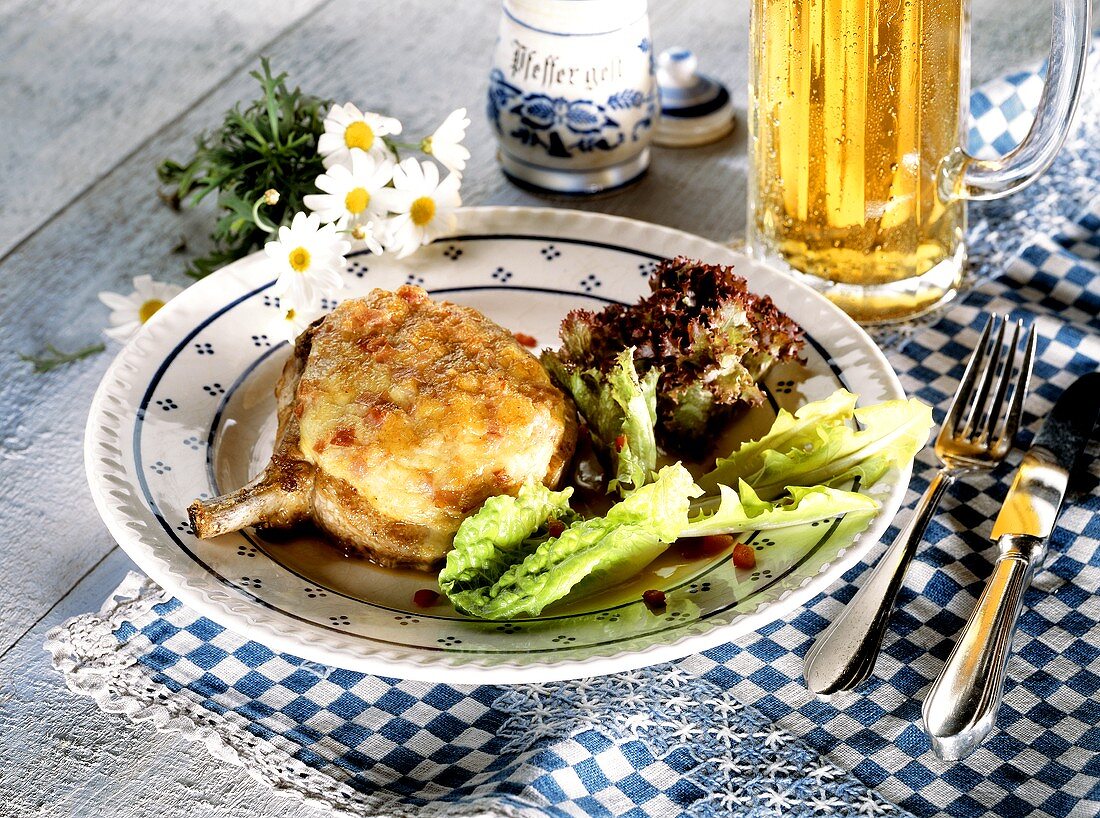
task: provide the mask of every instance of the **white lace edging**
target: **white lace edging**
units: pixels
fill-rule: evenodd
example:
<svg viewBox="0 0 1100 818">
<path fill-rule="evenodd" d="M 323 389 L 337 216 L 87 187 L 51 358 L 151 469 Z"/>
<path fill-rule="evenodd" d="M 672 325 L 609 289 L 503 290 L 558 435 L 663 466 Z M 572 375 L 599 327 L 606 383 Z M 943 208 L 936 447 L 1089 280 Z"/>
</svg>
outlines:
<svg viewBox="0 0 1100 818">
<path fill-rule="evenodd" d="M 600 728 L 608 716 L 622 734 L 644 742 L 662 759 L 677 750 L 687 752 L 695 763 L 684 775 L 707 795 L 692 806 L 699 814 L 808 815 L 902 815 L 903 811 L 849 777 L 843 771 L 805 749 L 793 755 L 780 750 L 795 743 L 789 734 L 747 710 L 741 703 L 676 666 L 661 666 L 608 677 L 542 685 L 510 687 L 497 704 L 509 716 L 497 732 L 505 740 L 503 751 L 516 754 L 519 768 L 541 739 L 562 740 L 590 728 Z M 372 815 L 378 818 L 442 818 L 545 818 L 547 810 L 529 798 L 472 793 L 463 800 L 414 805 L 384 788 L 365 793 L 296 759 L 275 744 L 248 731 L 248 721 L 230 711 L 222 715 L 152 679 L 150 669 L 138 663 L 138 654 L 115 634 L 127 622 L 133 627 L 156 615 L 152 608 L 171 597 L 148 578 L 131 572 L 98 612 L 76 616 L 47 633 L 45 646 L 72 692 L 91 697 L 104 712 L 125 714 L 134 723 L 150 722 L 158 731 L 177 733 L 189 741 L 200 742 L 214 758 L 243 767 L 251 777 L 310 806 L 344 816 Z M 717 740 L 699 749 L 704 724 L 712 718 L 718 720 L 708 731 Z M 655 702 L 652 695 L 658 689 L 667 693 Z"/>
<path fill-rule="evenodd" d="M 529 818 L 546 814 L 535 807 L 519 808 L 483 797 L 472 797 L 467 803 L 442 803 L 419 806 L 398 803 L 395 794 L 360 792 L 307 765 L 247 730 L 242 720 L 231 719 L 207 709 L 150 678 L 114 634 L 126 622 L 149 612 L 152 607 L 171 597 L 145 576 L 131 572 L 98 611 L 76 616 L 47 632 L 43 648 L 51 654 L 54 667 L 62 674 L 70 691 L 92 698 L 103 712 L 125 714 L 133 723 L 151 723 L 158 732 L 177 733 L 186 740 L 202 744 L 213 757 L 244 768 L 251 777 L 310 806 L 350 818 L 360 818 L 365 814 L 383 818 L 453 817 L 458 818 Z"/>
</svg>

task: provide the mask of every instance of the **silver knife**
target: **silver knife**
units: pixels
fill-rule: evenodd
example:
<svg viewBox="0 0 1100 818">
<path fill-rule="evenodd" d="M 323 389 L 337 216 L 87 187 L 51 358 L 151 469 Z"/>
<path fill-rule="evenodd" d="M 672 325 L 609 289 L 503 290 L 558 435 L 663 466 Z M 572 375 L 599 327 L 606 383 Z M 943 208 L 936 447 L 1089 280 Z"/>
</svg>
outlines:
<svg viewBox="0 0 1100 818">
<path fill-rule="evenodd" d="M 1082 376 L 1064 391 L 1020 464 L 990 535 L 998 545 L 999 555 L 992 574 L 955 647 L 923 704 L 924 725 L 937 755 L 944 760 L 960 760 L 980 745 L 992 730 L 1002 698 L 1005 671 L 1024 594 L 1046 556 L 1047 544 L 1063 501 L 1076 458 L 1086 446 L 1100 414 L 1100 371 Z"/>
</svg>

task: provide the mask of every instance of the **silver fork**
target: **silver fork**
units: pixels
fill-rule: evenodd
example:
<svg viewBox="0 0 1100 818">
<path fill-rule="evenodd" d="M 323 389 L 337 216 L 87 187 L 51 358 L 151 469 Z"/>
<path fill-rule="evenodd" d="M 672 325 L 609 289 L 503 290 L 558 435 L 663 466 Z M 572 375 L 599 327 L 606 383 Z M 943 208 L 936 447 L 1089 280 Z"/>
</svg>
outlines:
<svg viewBox="0 0 1100 818">
<path fill-rule="evenodd" d="M 927 525 L 937 509 L 946 490 L 964 473 L 991 470 L 1004 459 L 1015 438 L 1031 373 L 1036 343 L 1034 326 L 1028 334 L 1021 364 L 1014 366 L 1024 325 L 1018 321 L 1007 348 L 1004 342 L 1007 320 L 990 316 L 965 371 L 935 443 L 935 453 L 942 464 L 908 522 L 879 561 L 863 586 L 813 645 L 805 658 L 804 675 L 808 688 L 820 696 L 854 688 L 871 674 L 881 647 L 892 608 L 906 572 Z"/>
</svg>

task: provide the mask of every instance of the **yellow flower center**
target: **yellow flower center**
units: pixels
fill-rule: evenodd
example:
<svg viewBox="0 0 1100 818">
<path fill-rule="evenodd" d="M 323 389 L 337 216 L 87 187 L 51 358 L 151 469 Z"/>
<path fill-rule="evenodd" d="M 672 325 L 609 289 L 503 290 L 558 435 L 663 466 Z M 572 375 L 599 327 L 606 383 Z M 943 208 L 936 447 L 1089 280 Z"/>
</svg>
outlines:
<svg viewBox="0 0 1100 818">
<path fill-rule="evenodd" d="M 140 307 L 138 313 L 139 319 L 142 324 L 146 322 L 163 306 L 165 302 L 156 298 L 145 301 Z"/>
<path fill-rule="evenodd" d="M 292 269 L 297 272 L 302 273 L 308 269 L 310 262 L 310 253 L 305 247 L 298 247 L 289 253 L 289 263 Z"/>
<path fill-rule="evenodd" d="M 345 197 L 345 207 L 349 213 L 357 215 L 363 212 L 369 204 L 371 196 L 363 187 L 358 187 L 351 190 Z"/>
<path fill-rule="evenodd" d="M 359 148 L 365 151 L 369 151 L 373 144 L 375 137 L 374 133 L 370 126 L 364 121 L 356 121 L 347 126 L 344 137 L 346 146 L 350 149 L 353 148 Z"/>
<path fill-rule="evenodd" d="M 413 222 L 418 226 L 422 226 L 430 222 L 434 217 L 436 210 L 436 204 L 432 198 L 425 196 L 414 200 L 410 208 L 410 215 Z"/>
</svg>

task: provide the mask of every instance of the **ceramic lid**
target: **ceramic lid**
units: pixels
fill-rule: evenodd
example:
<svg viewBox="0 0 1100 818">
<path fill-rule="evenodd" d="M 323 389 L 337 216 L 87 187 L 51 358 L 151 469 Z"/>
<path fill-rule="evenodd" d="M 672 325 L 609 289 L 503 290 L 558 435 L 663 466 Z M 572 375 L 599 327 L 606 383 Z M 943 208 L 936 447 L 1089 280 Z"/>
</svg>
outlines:
<svg viewBox="0 0 1100 818">
<path fill-rule="evenodd" d="M 686 147 L 707 144 L 726 136 L 733 128 L 733 107 L 728 90 L 716 80 L 697 72 L 697 57 L 689 50 L 678 46 L 664 51 L 658 57 L 657 74 L 661 103 L 661 118 L 654 135 L 654 143 L 667 147 Z"/>
</svg>

